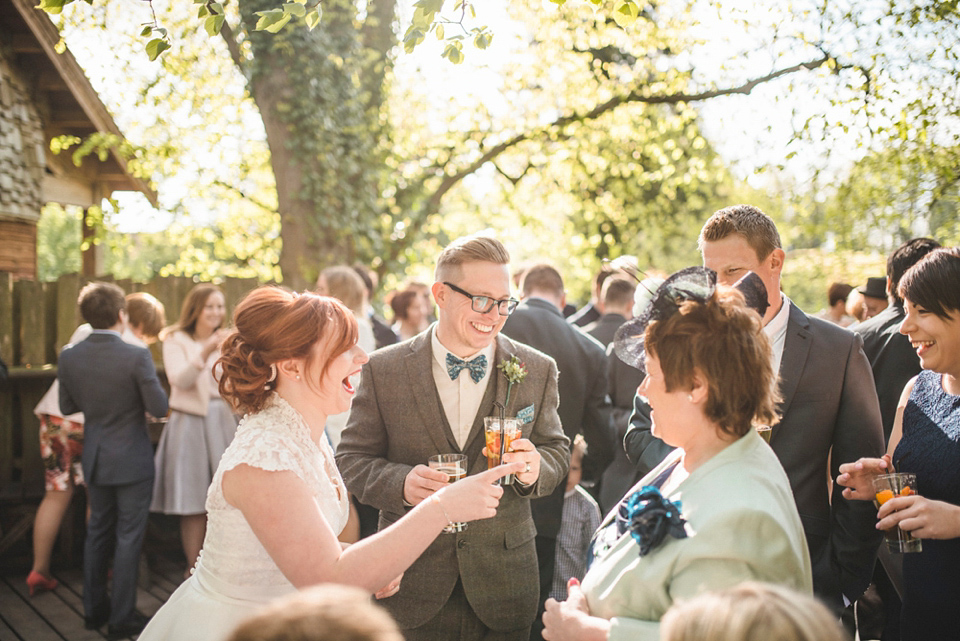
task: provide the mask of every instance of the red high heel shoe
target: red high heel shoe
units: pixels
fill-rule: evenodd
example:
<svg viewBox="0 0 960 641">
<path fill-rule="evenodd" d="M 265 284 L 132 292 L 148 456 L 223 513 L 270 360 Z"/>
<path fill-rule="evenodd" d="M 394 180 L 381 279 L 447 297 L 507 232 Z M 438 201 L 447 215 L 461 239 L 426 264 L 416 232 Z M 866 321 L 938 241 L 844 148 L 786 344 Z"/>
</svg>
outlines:
<svg viewBox="0 0 960 641">
<path fill-rule="evenodd" d="M 53 578 L 48 578 L 36 571 L 31 571 L 26 580 L 29 589 L 29 593 L 31 597 L 40 592 L 45 591 L 53 591 L 59 584 L 57 580 Z"/>
</svg>

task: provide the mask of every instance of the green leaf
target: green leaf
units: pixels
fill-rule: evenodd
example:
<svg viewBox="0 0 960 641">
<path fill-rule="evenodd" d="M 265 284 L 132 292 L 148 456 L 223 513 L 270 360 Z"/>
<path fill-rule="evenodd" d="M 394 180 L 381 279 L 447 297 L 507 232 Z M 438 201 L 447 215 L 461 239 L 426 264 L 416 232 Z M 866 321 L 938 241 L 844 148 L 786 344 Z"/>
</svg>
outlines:
<svg viewBox="0 0 960 641">
<path fill-rule="evenodd" d="M 639 14 L 639 7 L 631 0 L 617 0 L 614 8 L 613 17 L 615 22 L 622 28 L 626 28 L 634 24 L 638 18 Z"/>
<path fill-rule="evenodd" d="M 271 33 L 276 33 L 292 19 L 290 14 L 285 13 L 283 9 L 278 8 L 254 13 L 259 16 L 259 18 L 254 30 L 261 31 L 267 31 Z"/>
<path fill-rule="evenodd" d="M 205 17 L 210 13 L 205 3 L 198 8 L 197 16 L 199 20 Z"/>
<path fill-rule="evenodd" d="M 39 5 L 34 7 L 53 15 L 60 14 L 65 4 L 67 4 L 68 0 L 41 0 Z"/>
<path fill-rule="evenodd" d="M 412 53 L 414 49 L 418 44 L 422 43 L 425 37 L 424 31 L 412 25 L 408 29 L 403 40 L 406 53 Z"/>
<path fill-rule="evenodd" d="M 474 44 L 477 48 L 482 50 L 487 49 L 490 45 L 492 41 L 493 35 L 492 33 L 479 33 L 474 40 Z"/>
<path fill-rule="evenodd" d="M 438 40 L 443 40 L 444 38 L 444 28 L 442 24 L 437 24 L 436 29 L 436 36 Z"/>
<path fill-rule="evenodd" d="M 442 54 L 442 58 L 447 58 L 452 64 L 460 64 L 464 58 L 462 51 L 462 45 L 458 40 L 447 45 Z"/>
<path fill-rule="evenodd" d="M 211 15 L 206 18 L 204 23 L 204 27 L 209 36 L 213 36 L 219 34 L 224 23 L 225 17 L 222 13 L 215 15 Z"/>
<path fill-rule="evenodd" d="M 309 30 L 311 30 L 320 24 L 322 17 L 322 8 L 319 4 L 315 10 L 311 11 L 305 16 L 305 20 Z"/>
<path fill-rule="evenodd" d="M 301 4 L 294 2 L 288 2 L 282 6 L 284 13 L 290 15 L 301 18 L 305 17 L 306 11 L 305 7 Z"/>
<path fill-rule="evenodd" d="M 147 25 L 145 26 L 144 26 L 140 33 L 140 37 L 145 37 L 149 36 L 152 31 L 152 27 L 151 25 Z"/>
<path fill-rule="evenodd" d="M 154 38 L 147 43 L 146 47 L 146 51 L 150 60 L 154 62 L 162 52 L 170 48 L 170 44 L 161 38 Z"/>
</svg>

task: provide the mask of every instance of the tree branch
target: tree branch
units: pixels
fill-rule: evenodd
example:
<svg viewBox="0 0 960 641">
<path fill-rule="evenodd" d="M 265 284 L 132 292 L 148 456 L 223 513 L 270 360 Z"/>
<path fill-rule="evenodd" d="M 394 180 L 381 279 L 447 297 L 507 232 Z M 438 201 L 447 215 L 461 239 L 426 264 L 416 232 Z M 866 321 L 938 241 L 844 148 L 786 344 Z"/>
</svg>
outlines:
<svg viewBox="0 0 960 641">
<path fill-rule="evenodd" d="M 278 213 L 278 209 L 267 205 L 255 198 L 248 195 L 240 189 L 232 185 L 226 183 L 220 180 L 214 180 L 213 184 L 224 188 L 235 193 L 245 200 L 251 203 L 269 213 Z"/>
<path fill-rule="evenodd" d="M 453 174 L 446 174 L 438 187 L 427 200 L 418 219 L 423 220 L 439 210 L 440 202 L 446 193 L 467 176 L 475 172 L 482 166 L 507 150 L 525 141 L 535 138 L 555 129 L 562 128 L 572 123 L 592 120 L 625 104 L 631 103 L 656 104 L 673 104 L 697 102 L 728 95 L 751 93 L 754 88 L 784 76 L 804 70 L 813 70 L 825 64 L 832 58 L 825 54 L 820 58 L 791 66 L 748 81 L 738 86 L 695 93 L 678 93 L 659 95 L 648 95 L 638 89 L 626 94 L 616 96 L 583 113 L 575 112 L 562 117 L 540 128 L 518 134 L 490 148 L 473 162 Z"/>
<path fill-rule="evenodd" d="M 241 73 L 246 77 L 245 68 L 245 62 L 241 53 L 240 48 L 233 30 L 225 20 L 219 33 L 225 42 L 231 58 Z"/>
</svg>

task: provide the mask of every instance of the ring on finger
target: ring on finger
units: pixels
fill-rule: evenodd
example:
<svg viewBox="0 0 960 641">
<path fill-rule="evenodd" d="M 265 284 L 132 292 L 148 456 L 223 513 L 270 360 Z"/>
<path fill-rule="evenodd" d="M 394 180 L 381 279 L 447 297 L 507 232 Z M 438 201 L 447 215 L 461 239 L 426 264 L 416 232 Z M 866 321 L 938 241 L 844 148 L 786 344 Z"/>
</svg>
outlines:
<svg viewBox="0 0 960 641">
<path fill-rule="evenodd" d="M 530 473 L 531 471 L 531 464 L 528 462 L 527 461 L 524 471 L 524 473 Z"/>
</svg>

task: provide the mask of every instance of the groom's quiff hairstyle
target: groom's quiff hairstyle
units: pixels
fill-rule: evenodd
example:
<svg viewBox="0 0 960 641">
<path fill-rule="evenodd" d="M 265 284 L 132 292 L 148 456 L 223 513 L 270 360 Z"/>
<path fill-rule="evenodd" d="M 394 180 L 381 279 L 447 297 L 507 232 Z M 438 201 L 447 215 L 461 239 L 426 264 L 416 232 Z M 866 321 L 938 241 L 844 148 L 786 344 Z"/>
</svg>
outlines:
<svg viewBox="0 0 960 641">
<path fill-rule="evenodd" d="M 490 262 L 496 264 L 505 265 L 509 264 L 510 258 L 506 248 L 497 240 L 489 236 L 477 235 L 469 235 L 457 239 L 450 243 L 441 253 L 438 259 L 435 271 L 435 281 L 440 282 L 448 280 L 455 280 L 460 274 L 459 269 L 461 265 L 471 262 Z"/>
<path fill-rule="evenodd" d="M 714 213 L 703 226 L 698 241 L 698 247 L 702 253 L 704 243 L 719 241 L 734 233 L 743 237 L 756 254 L 759 260 L 763 261 L 776 249 L 782 247 L 780 236 L 773 220 L 757 207 L 745 204 L 740 204 L 721 209 Z"/>
</svg>

